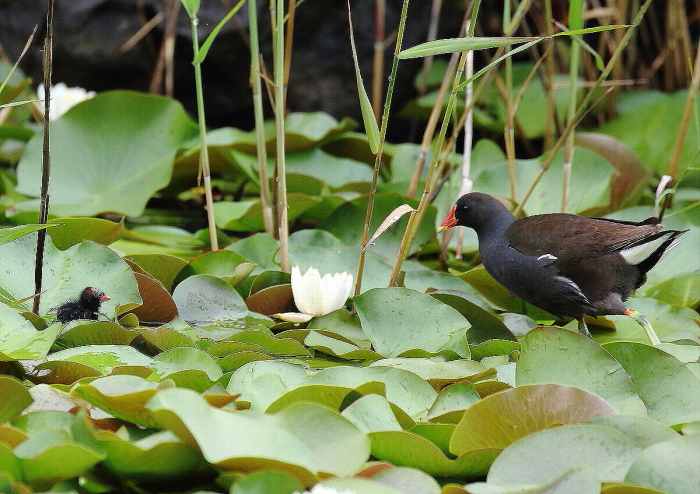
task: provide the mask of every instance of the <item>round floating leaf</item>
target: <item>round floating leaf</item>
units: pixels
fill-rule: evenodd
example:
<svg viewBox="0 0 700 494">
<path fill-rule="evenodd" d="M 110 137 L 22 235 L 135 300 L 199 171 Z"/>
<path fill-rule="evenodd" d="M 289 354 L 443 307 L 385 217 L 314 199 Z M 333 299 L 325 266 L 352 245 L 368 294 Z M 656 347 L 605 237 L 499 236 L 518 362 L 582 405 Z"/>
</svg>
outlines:
<svg viewBox="0 0 700 494">
<path fill-rule="evenodd" d="M 363 233 L 361 226 L 364 221 L 368 201 L 367 196 L 362 196 L 338 207 L 323 224 L 321 228 L 328 231 L 342 241 L 344 245 L 355 247 L 360 245 Z M 396 255 L 408 221 L 408 217 L 404 217 L 384 232 L 374 245 L 368 247 L 368 251 L 380 254 L 385 257 L 393 259 Z M 396 193 L 380 193 L 375 196 L 374 209 L 370 230 L 374 232 L 388 215 L 398 207 L 406 203 L 415 209 L 418 205 L 417 201 L 409 200 Z M 412 244 L 412 252 L 414 252 L 434 237 L 435 210 L 432 206 L 428 209 L 424 219 L 421 223 Z M 355 228 L 349 227 L 357 224 Z"/>
<path fill-rule="evenodd" d="M 352 367 L 336 367 L 321 370 L 304 382 L 304 384 L 320 384 L 338 386 L 343 386 L 354 389 L 359 387 L 363 384 L 371 382 L 380 382 L 385 384 L 387 400 L 400 408 L 413 419 L 417 419 L 426 415 L 429 408 L 435 400 L 437 394 L 429 384 L 413 373 L 399 369 L 388 367 L 374 367 L 370 368 Z"/>
<path fill-rule="evenodd" d="M 551 327 L 552 328 L 537 328 L 527 333 L 521 342 L 521 352 L 516 367 L 515 379 L 518 385 L 528 384 L 553 383 L 580 388 L 597 395 L 606 400 L 619 414 L 646 416 L 646 409 L 643 402 L 637 395 L 634 385 L 620 363 L 593 341 L 579 333 L 564 329 Z"/>
<path fill-rule="evenodd" d="M 432 353 L 450 349 L 463 356 L 467 356 L 469 352 L 465 334 L 470 324 L 459 312 L 428 295 L 404 288 L 371 289 L 353 300 L 362 324 L 362 328 L 372 341 L 374 347 L 378 353 L 390 357 L 397 356 L 406 351 L 414 349 L 422 349 Z"/>
<path fill-rule="evenodd" d="M 555 384 L 542 384 L 520 386 L 489 395 L 466 410 L 451 439 L 450 452 L 459 455 L 471 450 L 503 449 L 515 441 L 531 433 L 559 425 L 581 423 L 598 416 L 616 414 L 615 410 L 600 397 L 579 389 Z"/>
<path fill-rule="evenodd" d="M 611 120 L 598 129 L 599 132 L 613 136 L 631 147 L 641 161 L 648 169 L 662 174 L 667 172 L 668 158 L 672 153 L 677 139 L 678 129 L 688 96 L 686 89 L 668 95 L 657 91 L 636 91 L 632 94 L 622 95 L 616 102 L 617 117 Z M 678 177 L 683 175 L 686 166 L 697 162 L 697 141 L 690 135 L 686 135 L 679 159 L 681 166 Z"/>
<path fill-rule="evenodd" d="M 293 305 L 293 296 L 291 284 L 284 284 L 267 287 L 257 291 L 245 299 L 245 303 L 249 310 L 261 314 L 269 316 L 276 314 L 292 311 Z"/>
<path fill-rule="evenodd" d="M 457 359 L 446 362 L 442 357 L 435 357 L 433 358 L 392 358 L 379 360 L 370 364 L 370 367 L 383 366 L 387 366 L 402 369 L 416 374 L 437 389 L 439 389 L 454 382 L 468 381 L 472 379 L 478 380 L 488 369 L 482 364 L 466 359 Z"/>
<path fill-rule="evenodd" d="M 676 432 L 660 423 L 645 417 L 638 417 L 622 415 L 609 415 L 594 418 L 588 421 L 587 424 L 598 425 L 613 428 L 618 430 L 630 438 L 640 447 L 646 448 L 656 443 L 679 437 Z"/>
<path fill-rule="evenodd" d="M 139 352 L 134 348 L 128 346 L 118 345 L 91 345 L 72 348 L 53 353 L 47 357 L 46 365 L 53 363 L 57 364 L 61 361 L 67 361 L 85 365 L 103 374 L 110 372 L 113 367 L 120 366 L 140 366 L 154 368 L 153 360 L 149 357 Z M 45 364 L 41 364 L 36 368 L 41 370 Z"/>
<path fill-rule="evenodd" d="M 110 248 L 88 241 L 84 241 L 64 251 L 60 251 L 54 247 L 48 237 L 45 245 L 43 277 L 44 291 L 41 296 L 40 314 L 45 315 L 52 309 L 73 298 L 77 298 L 82 290 L 88 286 L 97 287 L 112 298 L 102 305 L 101 311 L 110 315 L 115 313 L 118 306 L 121 312 L 135 307 L 141 303 L 135 278 L 129 266 Z M 36 249 L 36 233 L 23 237 L 0 247 L 0 257 L 3 261 L 4 269 L 0 270 L 0 294 L 17 301 L 34 294 L 34 261 Z M 31 310 L 32 300 L 21 303 L 26 310 Z"/>
<path fill-rule="evenodd" d="M 134 441 L 125 440 L 115 433 L 105 430 L 100 430 L 92 433 L 107 456 L 101 465 L 120 479 L 139 481 L 147 477 L 152 482 L 164 481 L 173 482 L 190 480 L 202 468 L 204 461 L 200 453 L 194 448 L 179 441 L 172 433 L 165 431 L 152 434 L 140 440 Z"/>
<path fill-rule="evenodd" d="M 297 479 L 287 474 L 273 471 L 263 471 L 252 473 L 243 478 L 237 480 L 231 489 L 230 494 L 269 494 L 274 492 L 276 494 L 292 494 L 302 492 L 304 489 Z"/>
<path fill-rule="evenodd" d="M 370 394 L 360 397 L 342 411 L 342 415 L 353 423 L 365 434 L 372 432 L 393 430 L 398 431 L 402 430 L 401 424 L 398 421 L 392 410 L 391 404 L 383 396 L 376 394 Z"/>
<path fill-rule="evenodd" d="M 260 201 L 252 201 L 248 201 L 230 202 L 222 201 L 214 203 L 214 209 L 215 219 L 217 227 L 225 230 L 242 231 L 257 231 L 264 230 L 264 223 L 262 213 L 262 206 Z M 288 194 L 288 201 L 289 207 L 288 216 L 290 223 L 307 210 L 319 203 L 319 199 L 303 194 Z"/>
<path fill-rule="evenodd" d="M 137 254 L 128 256 L 124 258 L 133 261 L 148 274 L 163 284 L 166 289 L 171 290 L 173 285 L 174 280 L 177 275 L 187 263 L 184 259 L 166 254 Z"/>
<path fill-rule="evenodd" d="M 222 376 L 221 368 L 215 359 L 210 355 L 202 350 L 185 346 L 171 349 L 161 353 L 153 359 L 158 362 L 168 362 L 183 370 L 194 369 L 200 370 L 206 373 L 210 380 L 215 380 Z"/>
<path fill-rule="evenodd" d="M 15 417 L 32 403 L 33 399 L 27 389 L 15 378 L 10 376 L 0 375 L 0 394 L 3 398 L 0 404 L 0 423 L 4 423 Z"/>
<path fill-rule="evenodd" d="M 57 482 L 74 478 L 82 475 L 105 457 L 91 449 L 79 444 L 65 442 L 49 447 L 32 458 L 21 458 L 22 469 L 25 473 L 23 481 L 28 484 L 36 491 L 46 491 L 51 489 Z"/>
<path fill-rule="evenodd" d="M 639 343 L 626 342 L 605 343 L 604 348 L 622 365 L 632 381 L 639 396 L 647 406 L 649 417 L 666 425 L 673 425 L 700 420 L 700 378 L 685 365 L 674 357 L 656 348 Z"/>
<path fill-rule="evenodd" d="M 293 339 L 280 336 L 279 334 L 274 336 L 262 331 L 254 330 L 242 331 L 228 338 L 228 342 L 244 342 L 256 344 L 276 354 L 309 356 L 310 352 L 301 344 L 297 341 Z"/>
<path fill-rule="evenodd" d="M 195 343 L 191 338 L 179 332 L 172 328 L 165 326 L 160 326 L 156 328 L 149 329 L 141 333 L 141 337 L 150 345 L 156 349 L 156 351 L 163 351 L 171 348 L 187 346 L 194 347 Z"/>
<path fill-rule="evenodd" d="M 173 159 L 178 148 L 197 134 L 197 129 L 180 104 L 174 100 L 160 96 L 124 91 L 103 92 L 75 107 L 51 125 L 51 209 L 54 214 L 91 216 L 104 212 L 117 212 L 130 216 L 139 216 L 154 193 L 167 185 L 171 177 Z M 36 134 L 28 143 L 17 170 L 18 180 L 17 190 L 24 194 L 38 196 L 41 177 L 42 134 Z"/>
<path fill-rule="evenodd" d="M 146 427 L 157 427 L 157 422 L 151 418 L 149 412 L 143 407 L 163 386 L 145 380 L 136 376 L 124 375 L 113 375 L 96 379 L 88 383 L 75 386 L 71 391 L 72 394 L 79 396 L 90 403 L 114 416 L 129 422 Z"/>
<path fill-rule="evenodd" d="M 232 413 L 211 407 L 196 393 L 181 389 L 170 389 L 158 393 L 148 405 L 162 426 L 172 430 L 186 442 L 198 447 L 208 461 L 224 471 L 237 471 L 250 472 L 270 468 L 290 474 L 306 485 L 313 484 L 317 473 L 323 472 L 334 475 L 352 475 L 360 469 L 369 455 L 369 444 L 367 438 L 348 421 L 335 412 L 312 404 L 302 404 L 294 405 L 275 415 L 260 414 L 252 411 Z"/>
<path fill-rule="evenodd" d="M 109 321 L 100 321 L 84 324 L 79 324 L 68 328 L 60 335 L 59 340 L 60 344 L 64 347 L 74 347 L 92 345 L 129 345 L 140 333 L 137 331 L 127 329 L 116 323 Z"/>
<path fill-rule="evenodd" d="M 62 324 L 53 324 L 42 331 L 37 331 L 31 323 L 18 311 L 0 302 L 0 361 L 25 360 L 41 359 L 46 356 L 62 328 Z"/>
<path fill-rule="evenodd" d="M 63 218 L 54 218 L 48 222 L 59 225 L 55 228 L 51 228 L 47 231 L 55 246 L 60 250 L 64 250 L 84 240 L 90 240 L 100 244 L 107 245 L 115 241 L 121 236 L 125 229 L 123 217 L 118 223 L 100 218 L 72 217 L 67 217 Z"/>
<path fill-rule="evenodd" d="M 551 482 L 573 468 L 590 468 L 597 473 L 600 481 L 607 482 L 623 481 L 627 471 L 642 450 L 627 437 L 615 429 L 590 425 L 567 425 L 537 432 L 523 438 L 506 448 L 493 463 L 487 477 L 487 483 L 506 485 L 511 484 L 529 484 L 536 485 Z"/>
<path fill-rule="evenodd" d="M 471 327 L 467 333 L 468 340 L 470 344 L 474 345 L 492 340 L 503 340 L 518 341 L 512 333 L 505 325 L 479 297 L 468 293 L 449 290 L 432 291 L 429 294 L 444 303 L 458 310 L 470 323 Z"/>
<path fill-rule="evenodd" d="M 467 484 L 465 488 L 469 494 L 564 494 L 572 493 L 581 494 L 664 494 L 642 490 L 636 490 L 635 486 L 630 486 L 629 490 L 615 491 L 601 490 L 601 482 L 596 472 L 586 468 L 573 468 L 552 481 L 534 486 L 530 485 L 524 486 L 520 483 L 508 485 L 492 484 L 483 482 L 479 483 Z"/>
<path fill-rule="evenodd" d="M 335 337 L 333 334 L 325 334 L 319 331 L 309 331 L 303 343 L 311 348 L 321 351 L 329 355 L 351 360 L 380 360 L 382 356 L 370 350 L 363 349 L 352 343 L 347 342 Z"/>
<path fill-rule="evenodd" d="M 234 275 L 236 266 L 247 261 L 238 254 L 229 250 L 221 250 L 214 252 L 208 252 L 198 256 L 191 260 L 180 272 L 175 278 L 174 283 L 176 285 L 186 278 L 198 274 L 208 274 L 217 277 L 229 277 Z"/>
<path fill-rule="evenodd" d="M 694 435 L 677 437 L 655 444 L 644 450 L 632 465 L 626 475 L 625 481 L 634 484 L 652 487 L 671 494 L 685 494 L 693 492 L 700 492 L 700 471 L 697 460 L 700 456 L 700 435 Z"/>
<path fill-rule="evenodd" d="M 439 477 L 448 477 L 473 478 L 485 475 L 488 471 L 490 465 L 499 452 L 495 451 L 470 451 L 454 459 L 448 458 L 439 447 L 429 440 L 417 434 L 407 431 L 380 431 L 370 433 L 369 436 L 372 442 L 372 455 L 378 459 L 390 462 L 398 466 L 410 466 L 424 471 L 431 475 Z"/>
<path fill-rule="evenodd" d="M 363 392 L 346 387 L 315 384 L 303 385 L 290 390 L 282 395 L 267 407 L 266 413 L 273 413 L 282 410 L 296 403 L 316 403 L 334 410 L 341 410 L 344 404 L 355 397 L 366 393 L 383 394 L 384 390 L 383 386 L 379 383 L 364 383 L 358 388 L 363 388 Z"/>
<path fill-rule="evenodd" d="M 173 297 L 181 317 L 186 320 L 201 323 L 211 323 L 219 321 L 230 321 L 239 319 L 249 316 L 256 317 L 263 317 L 248 310 L 243 300 L 236 290 L 221 279 L 208 275 L 196 275 L 188 278 L 179 284 L 173 293 Z"/>
<path fill-rule="evenodd" d="M 32 233 L 39 230 L 51 227 L 55 227 L 57 225 L 19 225 L 19 226 L 8 228 L 0 228 L 0 245 L 10 242 L 27 234 Z"/>
<path fill-rule="evenodd" d="M 150 276 L 139 273 L 134 273 L 138 286 L 140 295 L 143 302 L 141 306 L 137 307 L 131 311 L 141 321 L 145 321 L 151 323 L 166 323 L 178 316 L 177 308 L 173 299 L 170 294 L 160 282 Z"/>
<path fill-rule="evenodd" d="M 101 377 L 103 373 L 88 365 L 76 362 L 58 360 L 60 361 L 52 361 L 41 363 L 34 368 L 35 374 L 29 375 L 28 379 L 35 383 L 54 384 L 64 384 L 69 385 L 83 378 L 97 377 Z"/>
<path fill-rule="evenodd" d="M 309 450 L 319 471 L 324 473 L 342 477 L 354 475 L 363 467 L 370 454 L 370 440 L 348 420 L 339 414 L 324 407 L 309 403 L 299 403 L 290 406 L 272 416 L 275 424 L 286 430 L 292 431 L 295 436 L 303 442 Z"/>
</svg>

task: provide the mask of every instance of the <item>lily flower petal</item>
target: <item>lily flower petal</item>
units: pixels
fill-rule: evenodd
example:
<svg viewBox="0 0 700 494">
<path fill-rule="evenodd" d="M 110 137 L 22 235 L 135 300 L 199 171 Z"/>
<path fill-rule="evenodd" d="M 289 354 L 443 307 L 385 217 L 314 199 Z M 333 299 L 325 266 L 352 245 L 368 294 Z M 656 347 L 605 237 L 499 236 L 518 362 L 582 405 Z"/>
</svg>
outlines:
<svg viewBox="0 0 700 494">
<path fill-rule="evenodd" d="M 321 316 L 343 307 L 352 290 L 353 279 L 352 275 L 346 272 L 342 273 L 328 274 L 321 277 L 317 269 L 310 267 L 303 276 L 298 266 L 293 266 L 291 277 L 292 290 L 297 307 L 301 312 L 316 317 Z"/>
<path fill-rule="evenodd" d="M 51 97 L 50 120 L 54 121 L 58 119 L 72 107 L 81 102 L 91 98 L 97 94 L 93 91 L 88 91 L 79 87 L 69 87 L 63 82 L 51 86 Z M 38 109 L 43 113 L 44 109 L 45 88 L 41 83 L 37 89 L 37 95 L 41 102 L 35 104 Z"/>
</svg>

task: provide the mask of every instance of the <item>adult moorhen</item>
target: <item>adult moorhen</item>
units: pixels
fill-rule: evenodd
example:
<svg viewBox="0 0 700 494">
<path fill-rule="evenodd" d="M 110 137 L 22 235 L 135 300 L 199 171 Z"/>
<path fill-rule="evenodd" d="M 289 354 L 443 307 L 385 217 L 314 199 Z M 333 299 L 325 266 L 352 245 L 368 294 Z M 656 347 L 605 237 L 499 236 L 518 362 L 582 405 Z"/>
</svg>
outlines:
<svg viewBox="0 0 700 494">
<path fill-rule="evenodd" d="M 625 306 L 624 301 L 646 281 L 646 274 L 678 241 L 683 231 L 664 230 L 654 217 L 639 223 L 598 218 L 590 218 L 564 213 L 544 214 L 518 219 L 497 199 L 487 194 L 472 192 L 461 197 L 441 225 L 438 231 L 459 225 L 473 228 L 478 235 L 480 257 L 485 268 L 495 280 L 520 298 L 559 317 L 571 317 L 579 320 L 579 332 L 590 336 L 583 319 L 583 315 L 628 315 L 641 325 L 654 345 L 660 342 L 647 318 L 642 314 Z"/>
<path fill-rule="evenodd" d="M 99 315 L 105 315 L 99 311 L 102 302 L 110 299 L 110 297 L 97 288 L 91 287 L 86 287 L 81 293 L 78 299 L 71 300 L 56 308 L 57 313 L 56 318 L 59 322 L 64 323 L 79 319 L 97 320 Z"/>
</svg>

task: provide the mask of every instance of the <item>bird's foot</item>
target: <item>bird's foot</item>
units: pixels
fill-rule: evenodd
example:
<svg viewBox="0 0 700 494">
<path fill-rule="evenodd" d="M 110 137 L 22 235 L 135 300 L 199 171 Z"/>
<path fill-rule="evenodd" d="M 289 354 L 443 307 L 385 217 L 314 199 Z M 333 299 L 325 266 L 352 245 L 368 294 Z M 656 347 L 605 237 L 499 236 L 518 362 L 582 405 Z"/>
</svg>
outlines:
<svg viewBox="0 0 700 494">
<path fill-rule="evenodd" d="M 627 309 L 625 314 L 635 320 L 638 324 L 642 326 L 646 333 L 652 345 L 655 346 L 661 343 L 661 342 L 654 330 L 647 317 L 643 314 L 635 310 L 631 309 Z"/>
<path fill-rule="evenodd" d="M 589 331 L 585 322 L 584 318 L 582 318 L 578 320 L 578 332 L 592 339 L 592 337 Z"/>
</svg>

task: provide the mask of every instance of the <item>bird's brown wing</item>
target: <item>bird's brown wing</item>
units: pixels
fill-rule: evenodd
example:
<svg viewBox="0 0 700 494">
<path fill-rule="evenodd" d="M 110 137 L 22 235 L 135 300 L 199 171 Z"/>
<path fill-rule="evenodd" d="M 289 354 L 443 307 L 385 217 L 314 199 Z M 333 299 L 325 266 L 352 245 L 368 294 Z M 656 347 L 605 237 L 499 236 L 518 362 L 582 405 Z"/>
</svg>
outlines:
<svg viewBox="0 0 700 494">
<path fill-rule="evenodd" d="M 656 232 L 662 228 L 660 224 L 639 223 L 593 218 L 588 218 L 570 214 L 554 213 L 555 214 L 536 215 L 521 219 L 513 223 L 507 232 L 508 241 L 512 247 L 524 254 L 538 257 L 547 254 L 555 257 L 562 263 L 592 259 L 642 243 L 654 237 Z"/>
</svg>

